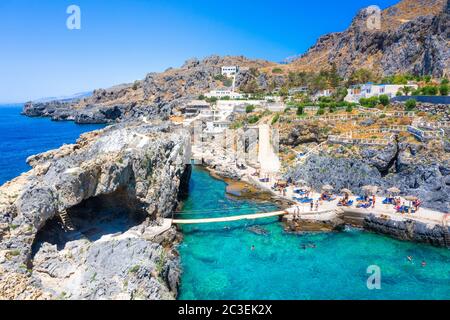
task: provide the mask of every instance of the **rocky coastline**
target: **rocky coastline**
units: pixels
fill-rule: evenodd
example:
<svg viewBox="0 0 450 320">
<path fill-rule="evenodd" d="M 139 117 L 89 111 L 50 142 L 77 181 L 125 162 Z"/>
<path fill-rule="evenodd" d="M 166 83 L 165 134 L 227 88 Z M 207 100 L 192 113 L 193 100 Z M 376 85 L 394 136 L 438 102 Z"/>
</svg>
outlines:
<svg viewBox="0 0 450 320">
<path fill-rule="evenodd" d="M 381 218 L 371 214 L 364 219 L 363 227 L 367 230 L 381 234 L 387 235 L 400 240 L 407 241 L 411 241 L 430 244 L 439 247 L 449 247 L 450 244 L 448 236 L 450 231 L 450 226 L 445 231 L 445 227 L 441 225 L 428 226 L 427 224 L 413 220 L 400 221 Z"/>
<path fill-rule="evenodd" d="M 369 231 L 389 236 L 400 240 L 431 244 L 440 247 L 448 247 L 448 236 L 450 229 L 437 224 L 428 224 L 411 219 L 403 221 L 392 219 L 387 219 L 378 215 L 361 213 L 356 210 L 348 210 L 344 208 L 327 212 L 302 214 L 300 218 L 294 218 L 292 214 L 284 216 L 282 220 L 286 231 L 293 232 L 318 232 L 343 231 L 347 225 L 359 227 Z M 393 165 L 391 158 L 399 156 L 396 148 L 391 147 L 384 150 L 378 150 L 376 157 L 368 154 L 367 161 L 343 158 L 337 159 L 333 157 L 314 156 L 305 164 L 298 167 L 287 175 L 295 179 L 304 179 L 313 187 L 318 189 L 325 184 L 332 184 L 340 188 L 351 188 L 358 191 L 361 186 L 368 184 L 374 184 L 387 187 L 393 183 L 401 183 L 400 180 L 388 180 L 378 171 L 386 166 Z M 248 172 L 237 167 L 235 159 L 237 155 L 220 147 L 212 141 L 202 144 L 201 150 L 194 148 L 193 156 L 215 176 L 223 179 L 228 182 L 232 190 L 233 184 L 242 183 L 248 192 L 247 196 L 257 195 L 262 191 L 271 194 L 268 198 L 271 202 L 276 202 L 283 208 L 289 208 L 292 204 L 289 200 L 269 190 L 261 188 L 254 178 L 249 176 Z M 436 191 L 427 191 L 428 186 L 424 186 L 420 194 L 428 200 L 427 192 L 435 196 Z M 329 168 L 327 172 L 316 168 Z M 336 175 L 330 174 L 330 170 L 335 170 Z M 427 170 L 434 170 L 428 166 Z"/>
<path fill-rule="evenodd" d="M 82 135 L 76 144 L 64 146 L 58 149 L 30 157 L 27 162 L 33 167 L 30 171 L 0 187 L 0 299 L 176 299 L 180 272 L 178 252 L 175 247 L 180 235 L 166 221 L 186 193 L 191 171 L 190 161 L 190 141 L 184 129 L 172 127 L 166 123 L 127 122 Z"/>
</svg>

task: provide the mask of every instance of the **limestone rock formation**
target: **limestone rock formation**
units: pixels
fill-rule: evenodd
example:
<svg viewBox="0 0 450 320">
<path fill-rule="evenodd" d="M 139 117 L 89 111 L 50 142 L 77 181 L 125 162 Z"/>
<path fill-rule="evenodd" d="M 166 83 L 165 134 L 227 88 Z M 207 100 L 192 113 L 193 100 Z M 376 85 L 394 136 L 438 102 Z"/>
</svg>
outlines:
<svg viewBox="0 0 450 320">
<path fill-rule="evenodd" d="M 413 144 L 405 142 L 401 142 L 382 147 L 365 147 L 358 150 L 341 146 L 324 151 L 317 155 L 313 155 L 303 164 L 288 173 L 289 178 L 306 180 L 310 185 L 317 189 L 326 184 L 332 184 L 337 191 L 347 187 L 357 194 L 362 194 L 361 187 L 365 185 L 378 185 L 382 191 L 394 186 L 399 187 L 404 195 L 416 195 L 424 201 L 424 206 L 446 212 L 450 210 L 450 161 L 444 145 L 439 146 L 423 144 Z"/>
<path fill-rule="evenodd" d="M 169 217 L 176 206 L 188 183 L 190 174 L 190 146 L 189 135 L 182 129 L 171 128 L 168 124 L 145 124 L 137 122 L 128 122 L 82 135 L 76 144 L 63 146 L 59 149 L 30 157 L 28 161 L 33 169 L 0 187 L 0 299 L 49 299 L 64 298 L 109 299 L 167 299 L 176 297 L 179 272 L 177 255 L 173 248 L 176 235 L 162 218 Z"/>
<path fill-rule="evenodd" d="M 354 70 L 362 68 L 371 69 L 383 75 L 408 72 L 416 74 L 432 74 L 437 77 L 449 73 L 450 53 L 450 48 L 448 40 L 449 20 L 449 4 L 447 0 L 404 0 L 381 12 L 380 28 L 373 28 L 367 23 L 372 18 L 372 11 L 364 9 L 359 12 L 348 29 L 342 32 L 328 34 L 318 39 L 317 43 L 291 65 L 303 70 L 314 71 L 335 64 L 341 76 L 349 76 Z"/>
</svg>

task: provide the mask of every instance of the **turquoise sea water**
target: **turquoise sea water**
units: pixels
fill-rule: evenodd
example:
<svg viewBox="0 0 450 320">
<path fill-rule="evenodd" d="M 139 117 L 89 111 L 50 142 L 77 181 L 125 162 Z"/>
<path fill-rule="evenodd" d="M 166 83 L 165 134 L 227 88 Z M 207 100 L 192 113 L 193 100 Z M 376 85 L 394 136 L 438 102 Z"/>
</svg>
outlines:
<svg viewBox="0 0 450 320">
<path fill-rule="evenodd" d="M 30 168 L 25 161 L 29 156 L 57 148 L 66 143 L 74 143 L 80 134 L 97 129 L 102 127 L 102 125 L 77 125 L 72 122 L 54 122 L 46 118 L 30 118 L 20 115 L 23 105 L 0 105 L 0 185 L 24 172 L 28 171 Z"/>
<path fill-rule="evenodd" d="M 300 234 L 286 233 L 276 218 L 270 218 L 262 221 L 225 223 L 203 226 L 183 226 L 184 240 L 180 246 L 180 251 L 183 269 L 180 295 L 179 299 L 450 299 L 450 250 L 414 243 L 397 241 L 391 238 L 354 229 L 350 229 L 340 233 L 306 233 Z M 183 218 L 220 216 L 219 207 L 230 216 L 229 208 L 243 207 L 233 210 L 232 214 L 259 212 L 261 205 L 250 201 L 237 201 L 226 197 L 225 190 L 225 182 L 213 179 L 206 171 L 196 167 L 193 172 L 190 194 L 183 209 Z M 368 290 L 366 285 L 368 277 L 367 268 L 372 265 L 381 267 L 381 290 Z M 247 228 L 257 225 L 266 230 L 268 234 L 257 234 Z M 413 257 L 412 263 L 407 260 L 408 255 Z M 426 261 L 427 265 L 422 268 L 421 261 Z"/>
<path fill-rule="evenodd" d="M 254 221 L 201 226 L 184 226 L 184 240 L 180 246 L 183 270 L 180 299 L 394 299 L 450 299 L 450 250 L 435 248 L 430 246 L 398 241 L 382 236 L 355 230 L 338 233 L 297 234 L 285 233 L 276 218 Z M 24 161 L 30 155 L 56 148 L 65 143 L 73 143 L 81 133 L 103 127 L 98 125 L 76 125 L 71 122 L 53 122 L 47 119 L 20 117 L 21 105 L 9 106 L 0 106 L 0 185 L 30 168 Z M 182 218 L 229 215 L 277 209 L 271 205 L 233 199 L 226 196 L 224 182 L 214 179 L 205 171 L 195 166 L 190 189 L 190 195 L 185 203 Z M 371 291 L 366 288 L 367 277 L 366 268 L 374 264 L 380 266 L 382 274 L 381 290 Z M 258 234 L 247 229 L 256 225 L 261 226 L 257 230 L 266 230 L 267 234 Z M 316 248 L 302 249 L 302 245 L 310 246 L 315 243 Z M 406 256 L 414 256 L 413 264 L 407 261 Z M 422 259 L 428 263 L 424 269 L 421 265 Z"/>
</svg>

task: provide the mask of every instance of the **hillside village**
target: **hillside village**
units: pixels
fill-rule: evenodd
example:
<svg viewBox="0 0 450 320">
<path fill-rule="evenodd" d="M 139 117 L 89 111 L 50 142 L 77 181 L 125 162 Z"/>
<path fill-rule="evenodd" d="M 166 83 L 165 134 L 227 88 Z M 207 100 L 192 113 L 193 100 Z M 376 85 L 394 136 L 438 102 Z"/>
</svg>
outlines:
<svg viewBox="0 0 450 320">
<path fill-rule="evenodd" d="M 207 127 L 206 133 L 220 133 L 229 128 L 238 128 L 245 123 L 252 125 L 258 123 L 260 119 L 273 114 L 273 119 L 278 118 L 282 115 L 287 116 L 292 115 L 294 110 L 298 119 L 313 115 L 318 116 L 342 114 L 342 110 L 351 115 L 356 112 L 379 111 L 397 105 L 396 109 L 413 110 L 420 104 L 431 102 L 440 102 L 444 105 L 449 103 L 449 86 L 447 78 L 435 79 L 428 77 L 414 77 L 403 75 L 386 78 L 387 83 L 376 83 L 372 82 L 344 85 L 338 88 L 315 90 L 309 86 L 276 88 L 272 91 L 248 92 L 241 90 L 236 90 L 236 78 L 240 70 L 240 66 L 222 66 L 220 75 L 216 77 L 224 83 L 229 83 L 230 87 L 223 87 L 200 94 L 198 98 L 187 102 L 171 119 L 176 122 L 188 125 L 196 121 L 203 121 Z M 447 121 L 444 115 L 442 121 Z"/>
</svg>

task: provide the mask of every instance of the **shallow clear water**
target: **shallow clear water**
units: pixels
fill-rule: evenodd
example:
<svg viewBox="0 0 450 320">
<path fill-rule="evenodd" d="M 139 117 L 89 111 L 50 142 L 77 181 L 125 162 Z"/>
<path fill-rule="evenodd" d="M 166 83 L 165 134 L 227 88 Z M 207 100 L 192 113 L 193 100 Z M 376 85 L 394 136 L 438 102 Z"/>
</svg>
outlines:
<svg viewBox="0 0 450 320">
<path fill-rule="evenodd" d="M 382 236 L 355 230 L 339 233 L 295 234 L 285 233 L 276 217 L 252 222 L 239 222 L 201 226 L 184 226 L 184 240 L 180 246 L 183 270 L 180 299 L 400 299 L 450 299 L 450 250 L 435 248 L 430 246 L 398 241 Z M 71 122 L 53 122 L 47 119 L 20 117 L 21 105 L 9 106 L 0 106 L 0 185 L 29 169 L 25 161 L 28 156 L 59 147 L 64 143 L 74 143 L 81 133 L 101 128 L 101 125 L 77 125 Z M 271 205 L 228 198 L 225 193 L 225 183 L 214 179 L 201 168 L 194 167 L 189 199 L 185 202 L 183 218 L 241 214 L 277 209 Z M 373 264 L 380 266 L 382 274 L 382 290 L 371 291 L 366 288 L 367 275 L 366 268 Z M 259 235 L 247 229 L 258 224 L 270 234 Z M 315 243 L 316 248 L 302 249 L 301 245 Z M 407 262 L 406 256 L 414 256 L 414 263 Z M 427 267 L 421 267 L 421 260 L 426 260 Z M 253 244 L 256 250 L 251 250 Z"/>
<path fill-rule="evenodd" d="M 272 218 L 253 222 L 240 222 L 183 227 L 184 239 L 180 247 L 183 272 L 181 284 L 180 299 L 450 299 L 450 250 L 414 243 L 397 241 L 388 237 L 353 229 L 349 229 L 340 233 L 306 233 L 300 234 L 286 233 L 276 218 Z M 214 209 L 220 208 L 228 215 L 261 211 L 254 202 L 229 199 L 225 193 L 225 183 L 214 179 L 205 171 L 195 166 L 193 173 L 189 196 L 183 209 L 183 218 L 219 216 L 219 212 Z M 381 269 L 381 290 L 368 290 L 366 284 L 369 274 L 365 273 L 369 265 L 378 265 Z M 260 235 L 248 230 L 248 227 L 258 225 L 267 230 L 268 234 Z M 315 243 L 315 248 L 302 249 L 302 245 L 310 246 Z M 407 260 L 407 256 L 413 256 L 413 263 Z M 420 266 L 423 260 L 428 264 L 424 267 Z M 241 206 L 242 209 L 226 210 Z M 213 211 L 205 214 L 209 208 Z"/>
<path fill-rule="evenodd" d="M 30 118 L 20 115 L 23 105 L 0 105 L 0 185 L 24 172 L 28 171 L 30 168 L 25 161 L 29 156 L 57 148 L 66 143 L 74 143 L 82 133 L 94 130 L 103 127 L 103 125 L 78 125 L 72 122 L 54 122 L 47 118 Z"/>
</svg>

